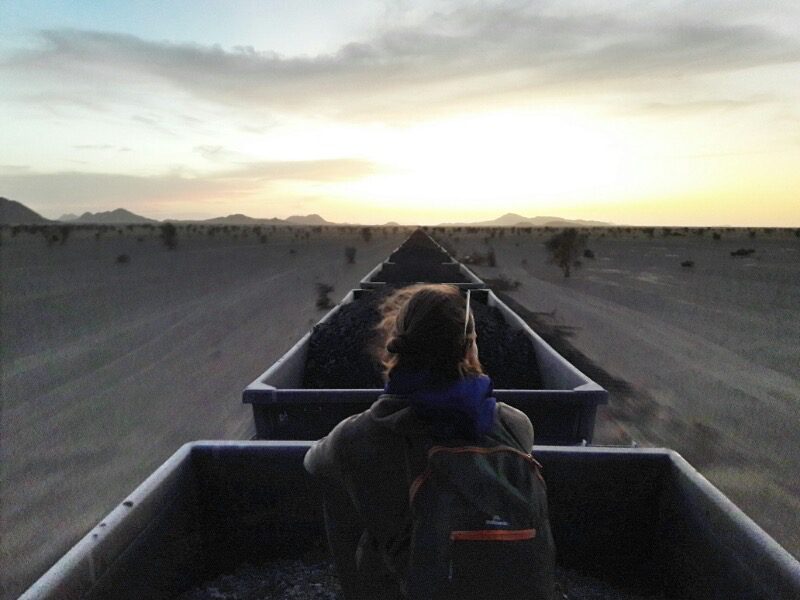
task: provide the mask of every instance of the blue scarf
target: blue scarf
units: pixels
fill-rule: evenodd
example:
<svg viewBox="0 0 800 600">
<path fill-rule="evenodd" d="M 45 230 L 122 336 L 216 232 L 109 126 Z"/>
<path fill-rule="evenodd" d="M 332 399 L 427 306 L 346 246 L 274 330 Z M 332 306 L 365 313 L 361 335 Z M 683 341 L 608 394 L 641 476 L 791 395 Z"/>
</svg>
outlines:
<svg viewBox="0 0 800 600">
<path fill-rule="evenodd" d="M 389 394 L 408 396 L 413 410 L 420 418 L 431 424 L 432 432 L 438 437 L 476 439 L 490 432 L 493 428 L 496 400 L 491 396 L 493 389 L 491 379 L 485 375 L 464 377 L 452 382 L 443 382 L 427 371 L 399 370 L 395 369 L 385 387 L 385 392 Z"/>
</svg>

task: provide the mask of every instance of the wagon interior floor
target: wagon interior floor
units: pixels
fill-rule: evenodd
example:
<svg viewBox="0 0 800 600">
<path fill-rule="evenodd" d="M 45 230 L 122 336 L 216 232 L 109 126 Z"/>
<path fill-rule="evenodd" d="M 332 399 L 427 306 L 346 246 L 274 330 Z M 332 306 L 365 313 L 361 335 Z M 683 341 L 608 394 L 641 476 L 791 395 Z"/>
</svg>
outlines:
<svg viewBox="0 0 800 600">
<path fill-rule="evenodd" d="M 326 560 L 281 560 L 256 566 L 245 564 L 239 567 L 234 573 L 222 575 L 182 594 L 177 600 L 344 600 L 333 564 Z M 574 571 L 557 567 L 556 575 L 558 600 L 663 600 L 663 596 L 641 596 L 618 589 L 600 580 L 580 574 Z"/>
</svg>

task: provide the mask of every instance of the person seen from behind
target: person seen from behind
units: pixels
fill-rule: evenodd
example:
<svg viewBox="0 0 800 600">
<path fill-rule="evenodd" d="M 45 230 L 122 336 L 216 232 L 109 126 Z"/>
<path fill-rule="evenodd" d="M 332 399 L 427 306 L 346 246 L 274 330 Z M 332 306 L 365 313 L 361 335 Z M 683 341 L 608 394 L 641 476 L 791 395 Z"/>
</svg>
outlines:
<svg viewBox="0 0 800 600">
<path fill-rule="evenodd" d="M 549 524 L 545 487 L 538 464 L 531 456 L 534 428 L 525 414 L 492 398 L 492 382 L 481 370 L 474 317 L 466 299 L 456 287 L 445 285 L 415 285 L 393 292 L 382 305 L 381 354 L 386 380 L 385 391 L 368 410 L 340 422 L 329 435 L 315 443 L 305 457 L 305 468 L 318 480 L 323 491 L 327 538 L 346 598 L 431 600 L 447 599 L 552 600 L 555 550 Z"/>
</svg>

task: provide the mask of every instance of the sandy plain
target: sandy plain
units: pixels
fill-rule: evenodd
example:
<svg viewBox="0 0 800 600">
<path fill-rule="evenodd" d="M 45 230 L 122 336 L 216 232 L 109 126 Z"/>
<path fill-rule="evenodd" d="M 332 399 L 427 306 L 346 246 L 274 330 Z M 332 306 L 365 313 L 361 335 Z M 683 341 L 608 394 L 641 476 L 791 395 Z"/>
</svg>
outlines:
<svg viewBox="0 0 800 600">
<path fill-rule="evenodd" d="M 567 279 L 549 260 L 543 242 L 554 233 L 541 230 L 491 237 L 486 233 L 449 232 L 439 236 L 462 256 L 495 250 L 497 267 L 474 266 L 475 272 L 484 279 L 503 277 L 521 284 L 506 294 L 530 311 L 529 317 L 580 354 L 588 368 L 595 368 L 612 395 L 609 407 L 603 408 L 594 443 L 637 443 L 642 446 L 665 446 L 677 450 L 795 556 L 800 556 L 800 393 L 800 238 L 791 230 L 756 231 L 754 238 L 745 230 L 720 230 L 720 240 L 714 240 L 712 231 L 677 230 L 665 237 L 657 228 L 652 237 L 642 230 L 592 230 L 588 243 L 596 258 L 580 258 L 582 265 Z M 732 257 L 729 253 L 740 248 L 756 249 L 749 257 Z M 686 260 L 694 261 L 694 267 L 681 267 Z"/>
<path fill-rule="evenodd" d="M 291 231 L 269 232 L 266 245 L 254 236 L 179 234 L 179 248 L 168 252 L 154 232 L 123 229 L 123 233 L 74 232 L 65 244 L 46 245 L 40 236 L 3 234 L 0 265 L 2 292 L 2 371 L 0 541 L 1 598 L 14 598 L 184 441 L 205 438 L 248 438 L 253 432 L 251 412 L 241 401 L 240 390 L 283 353 L 324 313 L 315 307 L 315 282 L 334 284 L 334 303 L 407 235 L 404 231 L 378 233 L 366 244 L 356 231 L 326 230 L 298 240 Z M 678 450 L 792 553 L 800 555 L 800 351 L 800 239 L 792 232 L 726 231 L 715 241 L 710 232 L 651 237 L 640 230 L 594 230 L 587 245 L 596 253 L 567 279 L 548 260 L 542 243 L 552 232 L 488 234 L 449 231 L 440 237 L 462 256 L 495 248 L 497 267 L 474 266 L 480 277 L 518 280 L 521 286 L 505 293 L 545 329 L 579 354 L 613 396 L 598 425 L 595 443 L 665 446 Z M 357 264 L 345 265 L 344 246 L 357 246 Z M 732 258 L 729 252 L 744 247 L 757 250 L 750 257 Z M 130 255 L 129 264 L 115 263 L 119 254 Z M 694 268 L 680 267 L 683 260 L 695 260 Z"/>
<path fill-rule="evenodd" d="M 251 409 L 241 403 L 241 390 L 287 350 L 325 312 L 315 307 L 317 281 L 336 286 L 330 297 L 335 303 L 409 234 L 401 230 L 376 230 L 370 242 L 364 242 L 358 230 L 298 228 L 274 231 L 265 227 L 266 244 L 251 232 L 179 232 L 177 249 L 167 250 L 154 230 L 122 228 L 104 231 L 96 241 L 94 230 L 73 231 L 65 244 L 46 244 L 41 235 L 3 231 L 0 249 L 0 283 L 2 291 L 2 411 L 0 415 L 0 598 L 15 598 L 184 442 L 197 439 L 246 439 L 254 433 Z M 357 247 L 356 264 L 345 264 L 344 247 Z M 128 264 L 115 261 L 121 253 L 130 256 Z"/>
</svg>

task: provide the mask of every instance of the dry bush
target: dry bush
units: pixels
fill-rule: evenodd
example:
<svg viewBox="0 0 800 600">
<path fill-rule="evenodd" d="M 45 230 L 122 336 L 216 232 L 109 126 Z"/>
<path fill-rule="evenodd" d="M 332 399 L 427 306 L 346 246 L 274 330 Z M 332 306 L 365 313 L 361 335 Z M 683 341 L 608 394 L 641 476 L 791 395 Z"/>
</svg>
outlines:
<svg viewBox="0 0 800 600">
<path fill-rule="evenodd" d="M 502 292 L 515 290 L 519 288 L 521 284 L 521 282 L 517 280 L 512 280 L 503 275 L 497 278 L 488 278 L 484 280 L 487 286 L 491 288 L 494 291 Z"/>
<path fill-rule="evenodd" d="M 176 248 L 177 244 L 177 229 L 175 225 L 171 223 L 165 223 L 160 226 L 161 234 L 161 238 L 167 249 L 172 250 Z"/>
<path fill-rule="evenodd" d="M 580 234 L 576 228 L 568 228 L 552 236 L 545 244 L 545 246 L 550 256 L 549 261 L 562 269 L 565 279 L 571 275 L 571 266 L 580 266 L 580 261 L 577 260 L 580 255 L 588 237 L 586 234 Z"/>
<path fill-rule="evenodd" d="M 328 309 L 333 308 L 334 304 L 328 295 L 334 290 L 334 287 L 325 283 L 316 283 L 316 290 L 317 295 L 316 304 L 317 309 Z"/>
<path fill-rule="evenodd" d="M 751 248 L 740 248 L 736 250 L 729 253 L 733 257 L 744 257 L 749 256 L 755 252 L 755 249 Z"/>
</svg>

